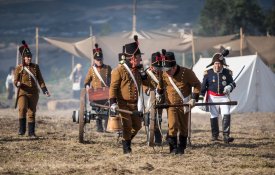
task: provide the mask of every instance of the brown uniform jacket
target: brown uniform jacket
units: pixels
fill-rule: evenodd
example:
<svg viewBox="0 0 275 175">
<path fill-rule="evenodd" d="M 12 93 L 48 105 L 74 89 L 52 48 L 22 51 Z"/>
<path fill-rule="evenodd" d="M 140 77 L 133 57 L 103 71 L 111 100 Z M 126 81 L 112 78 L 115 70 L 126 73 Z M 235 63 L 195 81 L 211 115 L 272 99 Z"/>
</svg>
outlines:
<svg viewBox="0 0 275 175">
<path fill-rule="evenodd" d="M 38 94 L 39 92 L 39 91 L 38 87 L 34 79 L 29 74 L 26 70 L 23 70 L 23 65 L 20 65 L 16 67 L 15 71 L 14 82 L 15 86 L 17 86 L 17 82 L 20 81 L 20 77 L 21 79 L 21 83 L 19 95 L 32 94 Z M 30 72 L 34 75 L 37 80 L 39 85 L 43 92 L 44 94 L 47 90 L 47 89 L 41 73 L 38 65 L 33 63 L 30 63 L 30 65 L 25 67 L 30 70 Z"/>
<path fill-rule="evenodd" d="M 182 93 L 185 98 L 189 96 L 192 92 L 191 91 L 192 87 L 194 87 L 192 98 L 197 98 L 199 95 L 201 88 L 201 84 L 200 82 L 192 70 L 184 67 L 178 66 L 177 65 L 177 69 L 172 79 L 176 85 Z M 168 74 L 165 72 L 163 72 L 163 87 L 160 89 L 166 88 L 166 92 L 165 96 L 166 98 L 166 102 L 169 104 L 178 104 L 182 103 L 182 99 L 181 98 L 170 82 L 168 78 Z"/>
<path fill-rule="evenodd" d="M 118 65 L 112 72 L 111 77 L 111 82 L 109 94 L 109 98 L 111 99 L 115 99 L 119 101 L 124 101 L 137 102 L 138 98 L 138 91 L 133 80 L 131 76 L 128 72 L 126 68 L 122 65 Z M 137 82 L 138 86 L 138 88 L 140 88 L 142 84 L 148 86 L 148 80 L 142 80 L 140 74 L 137 69 L 131 69 L 132 72 Z"/>
<path fill-rule="evenodd" d="M 105 87 L 105 86 L 98 77 L 93 68 L 94 67 L 91 67 L 88 72 L 85 79 L 84 83 L 85 87 L 88 85 L 92 88 L 98 88 Z M 110 86 L 111 76 L 111 72 L 112 70 L 110 66 L 105 64 L 101 67 L 103 68 L 97 68 L 97 69 L 103 80 L 108 87 Z"/>
</svg>

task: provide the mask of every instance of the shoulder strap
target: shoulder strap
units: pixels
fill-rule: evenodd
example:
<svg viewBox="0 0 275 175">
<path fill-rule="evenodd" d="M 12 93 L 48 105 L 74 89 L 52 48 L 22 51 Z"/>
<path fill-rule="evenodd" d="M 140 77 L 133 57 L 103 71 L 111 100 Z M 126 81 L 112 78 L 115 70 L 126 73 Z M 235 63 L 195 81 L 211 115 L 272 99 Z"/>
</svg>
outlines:
<svg viewBox="0 0 275 175">
<path fill-rule="evenodd" d="M 139 90 L 138 85 L 135 78 L 132 73 L 128 66 L 126 66 L 128 65 L 124 63 L 123 65 L 126 69 L 130 75 L 134 82 L 138 92 L 139 94 Z"/>
<path fill-rule="evenodd" d="M 155 81 L 158 85 L 159 81 L 156 77 L 151 70 L 147 69 L 146 71 L 154 81 Z"/>
<path fill-rule="evenodd" d="M 106 87 L 108 87 L 99 73 L 96 67 L 94 66 L 92 66 L 95 73 L 100 80 L 104 85 Z"/>
<path fill-rule="evenodd" d="M 38 87 L 40 87 L 40 86 L 36 78 L 29 69 L 25 66 L 24 65 L 24 70 L 33 78 Z"/>
<path fill-rule="evenodd" d="M 182 93 L 179 89 L 175 84 L 171 77 L 169 75 L 168 78 L 170 82 L 179 95 L 182 99 L 183 102 L 185 102 L 189 99 L 187 98 L 185 99 Z"/>
</svg>

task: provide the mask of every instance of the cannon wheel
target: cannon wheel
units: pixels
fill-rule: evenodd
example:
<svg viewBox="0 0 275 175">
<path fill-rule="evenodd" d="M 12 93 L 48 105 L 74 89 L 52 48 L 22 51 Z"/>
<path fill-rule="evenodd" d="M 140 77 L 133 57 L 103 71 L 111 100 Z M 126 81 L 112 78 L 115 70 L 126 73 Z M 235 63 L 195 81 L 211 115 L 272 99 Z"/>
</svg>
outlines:
<svg viewBox="0 0 275 175">
<path fill-rule="evenodd" d="M 155 118 L 156 116 L 155 101 L 155 92 L 153 91 L 150 92 L 151 99 L 150 99 L 152 107 L 150 110 L 150 115 L 149 130 L 149 146 L 154 146 L 154 137 L 155 131 L 154 133 L 155 129 L 155 120 L 156 122 Z"/>
<path fill-rule="evenodd" d="M 80 102 L 79 117 L 79 141 L 80 143 L 84 143 L 84 136 L 85 132 L 84 129 L 85 125 L 84 114 L 86 110 L 86 106 L 87 100 L 86 96 L 87 92 L 86 94 L 86 89 L 82 89 L 81 91 L 80 98 Z"/>
</svg>

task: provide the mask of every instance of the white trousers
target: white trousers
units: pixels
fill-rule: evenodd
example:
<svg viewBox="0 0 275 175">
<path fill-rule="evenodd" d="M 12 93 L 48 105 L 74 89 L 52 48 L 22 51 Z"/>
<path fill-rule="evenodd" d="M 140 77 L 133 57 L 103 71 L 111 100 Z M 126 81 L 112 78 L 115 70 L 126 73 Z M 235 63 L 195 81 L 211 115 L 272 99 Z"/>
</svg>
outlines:
<svg viewBox="0 0 275 175">
<path fill-rule="evenodd" d="M 229 115 L 230 113 L 230 106 L 228 105 L 209 105 L 209 111 L 211 115 L 211 118 L 216 118 L 220 115 L 218 114 L 221 114 L 223 118 L 224 115 Z M 209 94 L 208 101 L 209 102 L 229 102 L 229 100 L 227 96 L 216 96 Z"/>
</svg>

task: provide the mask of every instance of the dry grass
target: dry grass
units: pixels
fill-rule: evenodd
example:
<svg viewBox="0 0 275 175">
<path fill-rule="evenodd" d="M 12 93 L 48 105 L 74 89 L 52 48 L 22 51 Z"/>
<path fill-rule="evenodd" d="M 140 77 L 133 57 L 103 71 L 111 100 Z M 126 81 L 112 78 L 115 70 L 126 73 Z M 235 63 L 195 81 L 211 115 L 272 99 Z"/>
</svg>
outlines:
<svg viewBox="0 0 275 175">
<path fill-rule="evenodd" d="M 94 131 L 94 122 L 88 125 L 88 137 L 90 142 L 83 144 L 78 144 L 78 125 L 71 121 L 71 110 L 51 112 L 39 110 L 37 116 L 37 134 L 40 138 L 36 140 L 31 140 L 27 137 L 18 137 L 17 134 L 18 125 L 17 112 L 10 109 L 0 109 L 0 174 L 251 174 L 275 174 L 275 114 L 271 113 L 260 113 L 238 114 L 233 115 L 232 124 L 232 134 L 235 138 L 235 142 L 227 146 L 221 142 L 217 143 L 213 143 L 209 142 L 210 136 L 209 116 L 193 114 L 192 127 L 192 146 L 187 148 L 186 153 L 182 156 L 168 154 L 168 146 L 164 145 L 163 149 L 156 147 L 156 152 L 145 144 L 146 137 L 143 128 L 139 133 L 132 143 L 133 154 L 129 155 L 123 155 L 122 152 L 121 144 L 116 142 L 116 134 L 99 134 Z"/>
</svg>

